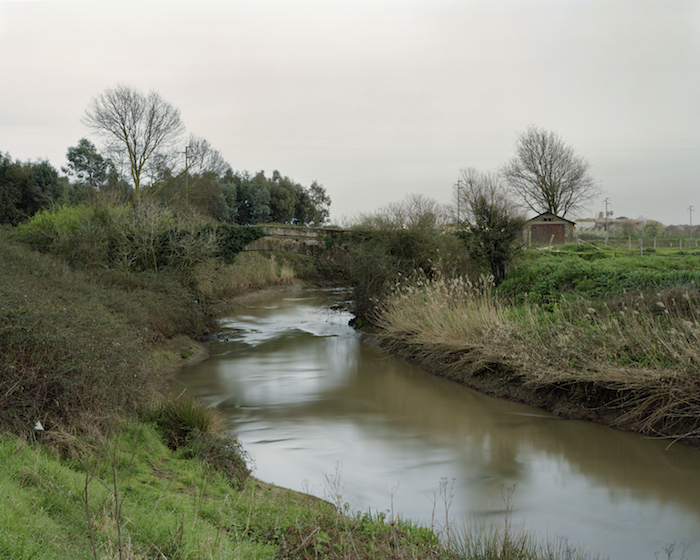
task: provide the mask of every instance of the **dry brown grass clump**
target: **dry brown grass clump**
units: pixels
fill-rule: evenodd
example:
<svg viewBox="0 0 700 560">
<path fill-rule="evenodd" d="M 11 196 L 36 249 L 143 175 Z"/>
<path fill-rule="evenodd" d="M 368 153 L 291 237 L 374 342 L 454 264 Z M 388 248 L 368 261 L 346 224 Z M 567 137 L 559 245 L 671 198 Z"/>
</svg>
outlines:
<svg viewBox="0 0 700 560">
<path fill-rule="evenodd" d="M 239 254 L 233 264 L 226 264 L 212 260 L 203 263 L 196 268 L 197 287 L 203 295 L 213 301 L 223 301 L 256 290 L 272 286 L 292 284 L 294 277 L 294 273 L 291 266 L 286 263 L 278 263 L 274 256 L 270 256 L 254 252 Z"/>
</svg>

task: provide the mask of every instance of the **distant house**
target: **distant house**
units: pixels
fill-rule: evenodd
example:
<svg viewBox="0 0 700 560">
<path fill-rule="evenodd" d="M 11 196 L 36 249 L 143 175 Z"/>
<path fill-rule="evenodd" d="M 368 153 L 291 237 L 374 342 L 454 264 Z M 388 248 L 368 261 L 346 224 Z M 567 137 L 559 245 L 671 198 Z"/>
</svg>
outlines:
<svg viewBox="0 0 700 560">
<path fill-rule="evenodd" d="M 607 227 L 609 231 L 619 227 L 622 223 L 627 222 L 632 222 L 636 228 L 640 228 L 643 224 L 641 220 L 631 220 L 625 217 L 620 217 L 618 218 L 605 220 L 604 218 L 600 218 L 596 220 L 596 229 L 603 230 Z"/>
<path fill-rule="evenodd" d="M 581 231 L 593 231 L 596 227 L 596 218 L 584 218 L 576 220 L 576 230 L 580 232 Z"/>
<path fill-rule="evenodd" d="M 561 244 L 574 241 L 574 232 L 576 223 L 547 212 L 528 220 L 525 224 L 527 240 L 527 244 L 551 244 Z"/>
</svg>

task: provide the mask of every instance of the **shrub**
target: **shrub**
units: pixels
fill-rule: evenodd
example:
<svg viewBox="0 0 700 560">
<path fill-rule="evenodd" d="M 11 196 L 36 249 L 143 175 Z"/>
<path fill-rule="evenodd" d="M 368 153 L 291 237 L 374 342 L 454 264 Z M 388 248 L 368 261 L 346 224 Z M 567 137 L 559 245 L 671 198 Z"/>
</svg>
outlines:
<svg viewBox="0 0 700 560">
<path fill-rule="evenodd" d="M 235 226 L 221 222 L 216 229 L 219 240 L 218 256 L 225 262 L 229 264 L 233 263 L 238 253 L 242 251 L 244 247 L 253 241 L 265 235 L 264 231 L 261 228 L 253 226 Z"/>
<path fill-rule="evenodd" d="M 246 459 L 246 455 L 235 436 L 222 435 L 225 425 L 222 414 L 216 409 L 208 407 L 202 402 L 191 397 L 170 398 L 165 399 L 153 410 L 146 414 L 146 419 L 156 424 L 162 431 L 169 448 L 182 450 L 186 457 L 197 457 L 224 474 L 232 485 L 240 487 L 250 473 Z"/>
<path fill-rule="evenodd" d="M 114 415 L 133 413 L 160 387 L 162 368 L 171 367 L 178 358 L 167 355 L 166 349 L 155 349 L 152 343 L 160 343 L 181 334 L 196 338 L 212 328 L 210 320 L 192 293 L 177 282 L 173 274 L 129 273 L 102 269 L 86 272 L 73 269 L 61 260 L 6 241 L 0 235 L 0 428 L 18 432 L 32 429 L 38 419 L 46 428 L 71 425 L 84 414 L 104 415 L 105 409 Z"/>
<path fill-rule="evenodd" d="M 249 458 L 234 435 L 217 435 L 205 433 L 198 430 L 192 430 L 185 443 L 184 453 L 185 457 L 196 457 L 212 467 L 218 472 L 222 473 L 233 487 L 240 489 L 251 473 L 247 460 Z"/>
<path fill-rule="evenodd" d="M 39 211 L 28 221 L 19 225 L 15 230 L 14 237 L 19 240 L 45 250 L 50 249 L 53 244 L 59 237 L 75 233 L 83 222 L 89 219 L 94 210 L 83 204 L 75 206 L 63 205 Z"/>
<path fill-rule="evenodd" d="M 165 267 L 173 268 L 183 273 L 187 283 L 191 282 L 195 265 L 220 253 L 220 234 L 217 229 L 195 214 L 184 211 L 177 214 L 149 200 L 144 200 L 134 205 L 115 205 L 96 200 L 92 205 L 62 206 L 40 212 L 16 230 L 14 237 L 18 240 L 58 255 L 73 264 L 88 266 L 110 266 L 126 271 L 160 270 Z M 225 247 L 231 253 L 230 243 Z"/>
<path fill-rule="evenodd" d="M 204 403 L 191 397 L 165 398 L 146 418 L 160 427 L 166 438 L 167 445 L 172 449 L 176 449 L 185 444 L 194 432 L 211 435 L 218 435 L 224 428 L 223 416 L 217 410 L 206 406 Z"/>
<path fill-rule="evenodd" d="M 46 278 L 38 281 L 29 275 L 22 275 L 22 283 L 3 290 L 0 312 L 0 428 L 18 432 L 30 430 L 38 420 L 47 428 L 71 424 L 84 413 L 109 411 L 115 414 L 134 411 L 147 396 L 154 381 L 143 367 L 146 351 L 134 328 L 121 317 L 112 316 L 94 295 L 80 290 L 86 286 L 73 274 L 60 268 L 48 270 L 39 263 L 35 270 L 36 275 L 46 274 Z M 77 290 L 69 295 L 64 285 L 71 282 Z M 104 339 L 110 340 L 112 344 L 104 344 Z"/>
<path fill-rule="evenodd" d="M 455 236 L 432 229 L 418 230 L 387 229 L 373 231 L 359 230 L 351 231 L 350 242 L 352 257 L 349 273 L 354 290 L 354 312 L 360 319 L 369 319 L 374 313 L 377 303 L 387 296 L 391 288 L 397 279 L 424 272 L 430 278 L 438 265 L 445 275 L 470 273 L 475 274 L 473 265 L 461 243 Z"/>
</svg>

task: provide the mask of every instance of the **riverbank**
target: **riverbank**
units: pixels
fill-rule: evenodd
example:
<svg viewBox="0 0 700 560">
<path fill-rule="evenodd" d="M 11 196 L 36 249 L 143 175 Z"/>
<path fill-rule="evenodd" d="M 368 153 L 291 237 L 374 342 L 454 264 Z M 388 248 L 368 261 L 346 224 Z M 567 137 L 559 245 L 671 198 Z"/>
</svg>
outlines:
<svg viewBox="0 0 700 560">
<path fill-rule="evenodd" d="M 488 394 L 529 404 L 566 418 L 588 420 L 674 442 L 700 445 L 700 378 L 697 374 L 699 328 L 695 308 L 697 289 L 680 287 L 665 289 L 649 294 L 625 294 L 599 302 L 583 299 L 562 301 L 547 310 L 531 304 L 508 305 L 490 291 L 477 288 L 465 280 L 437 278 L 403 282 L 379 308 L 376 319 L 378 342 L 386 349 L 434 373 Z"/>
<path fill-rule="evenodd" d="M 493 362 L 483 365 L 483 357 L 472 356 L 473 361 L 463 356 L 457 357 L 454 348 L 445 348 L 428 353 L 423 351 L 422 345 L 404 341 L 402 342 L 383 333 L 367 331 L 371 340 L 386 351 L 420 367 L 433 375 L 443 377 L 488 395 L 526 404 L 552 413 L 563 418 L 590 421 L 614 427 L 621 411 L 616 407 L 606 406 L 604 402 L 592 400 L 592 395 L 587 396 L 584 404 L 579 397 L 582 388 L 572 387 L 568 393 L 560 387 L 556 393 L 551 389 L 535 388 L 527 385 L 523 377 L 512 371 L 508 371 L 508 364 Z M 273 287 L 253 291 L 232 299 L 222 307 L 222 312 L 235 311 L 236 307 L 246 302 L 272 295 L 300 290 L 316 286 L 299 280 L 285 287 Z M 696 443 L 687 439 L 686 443 Z"/>
<path fill-rule="evenodd" d="M 0 557 L 25 559 L 128 558 L 348 558 L 393 558 L 398 550 L 406 558 L 451 558 L 433 531 L 402 520 L 347 512 L 342 505 L 273 486 L 245 475 L 240 465 L 246 454 L 216 420 L 216 412 L 193 403 L 184 407 L 163 397 L 169 373 L 184 363 L 204 357 L 203 337 L 216 330 L 216 309 L 224 300 L 204 300 L 201 292 L 184 285 L 175 271 L 133 273 L 110 269 L 73 267 L 62 259 L 9 241 L 0 233 L 0 509 Z M 268 257 L 250 255 L 244 260 L 242 272 L 229 267 L 209 265 L 209 272 L 236 278 L 249 286 L 236 294 L 243 299 L 261 291 L 295 287 L 293 270 Z M 258 271 L 264 270 L 272 282 L 261 282 Z"/>
<path fill-rule="evenodd" d="M 585 325 L 554 320 L 548 325 L 530 315 L 527 322 L 538 333 L 529 333 L 493 301 L 481 300 L 483 305 L 479 313 L 457 309 L 461 303 L 474 304 L 473 288 L 462 294 L 446 294 L 440 287 L 430 295 L 423 294 L 417 301 L 401 296 L 387 306 L 401 305 L 401 319 L 391 318 L 371 335 L 379 346 L 435 375 L 443 377 L 488 395 L 526 404 L 567 419 L 589 421 L 693 446 L 700 446 L 700 430 L 692 414 L 681 415 L 667 399 L 670 392 L 681 407 L 700 406 L 698 379 L 692 374 L 680 375 L 678 370 L 624 367 L 611 363 L 601 363 L 601 356 L 591 356 L 596 365 L 585 364 L 582 356 L 592 347 L 611 347 L 610 340 L 587 341 L 587 348 L 578 348 L 575 356 L 563 356 L 563 341 L 574 342 L 593 327 L 603 332 L 619 330 L 624 317 L 610 317 L 610 313 L 599 312 L 596 318 L 583 318 Z M 256 290 L 231 300 L 233 306 L 251 299 L 283 291 L 301 289 L 310 284 L 297 282 L 288 286 Z M 673 310 L 673 298 L 683 300 L 683 292 L 667 292 L 654 295 L 653 307 Z M 652 329 L 656 337 L 648 345 L 673 346 L 656 329 Z M 401 323 L 414 309 L 413 304 L 420 308 L 408 323 Z M 567 314 L 582 316 L 580 305 L 575 309 L 569 309 Z M 523 341 L 536 335 L 537 344 L 528 346 Z M 687 316 L 676 321 L 687 330 Z M 637 315 L 633 315 L 636 324 L 644 321 Z M 655 397 L 657 409 L 649 407 Z M 384 319 L 392 316 L 385 308 Z M 629 343 L 631 337 L 629 331 L 624 339 Z M 445 319 L 449 325 L 447 334 L 444 327 Z M 460 324 L 455 323 L 455 315 L 459 316 Z M 677 399 L 677 394 L 684 394 L 683 399 Z"/>
</svg>

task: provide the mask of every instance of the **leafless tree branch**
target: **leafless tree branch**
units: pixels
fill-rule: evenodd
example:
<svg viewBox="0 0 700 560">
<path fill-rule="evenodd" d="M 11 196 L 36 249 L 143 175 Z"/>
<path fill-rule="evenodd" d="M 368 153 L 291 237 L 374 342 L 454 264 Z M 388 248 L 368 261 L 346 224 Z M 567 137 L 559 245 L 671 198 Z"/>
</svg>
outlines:
<svg viewBox="0 0 700 560">
<path fill-rule="evenodd" d="M 158 93 L 150 92 L 147 96 L 122 84 L 113 89 L 109 89 L 92 99 L 86 111 L 83 123 L 105 140 L 107 152 L 116 155 L 115 160 L 127 163 L 135 191 L 135 197 L 139 199 L 142 176 L 149 162 L 168 151 L 180 138 L 184 130 L 179 110 L 162 99 Z"/>
<path fill-rule="evenodd" d="M 590 163 L 584 158 L 575 155 L 573 148 L 565 144 L 556 133 L 530 126 L 525 132 L 518 135 L 516 150 L 516 156 L 501 169 L 501 175 L 512 194 L 523 202 L 524 206 L 538 213 L 548 212 L 563 217 L 573 211 L 581 209 L 600 192 L 598 186 L 590 174 Z"/>
</svg>

